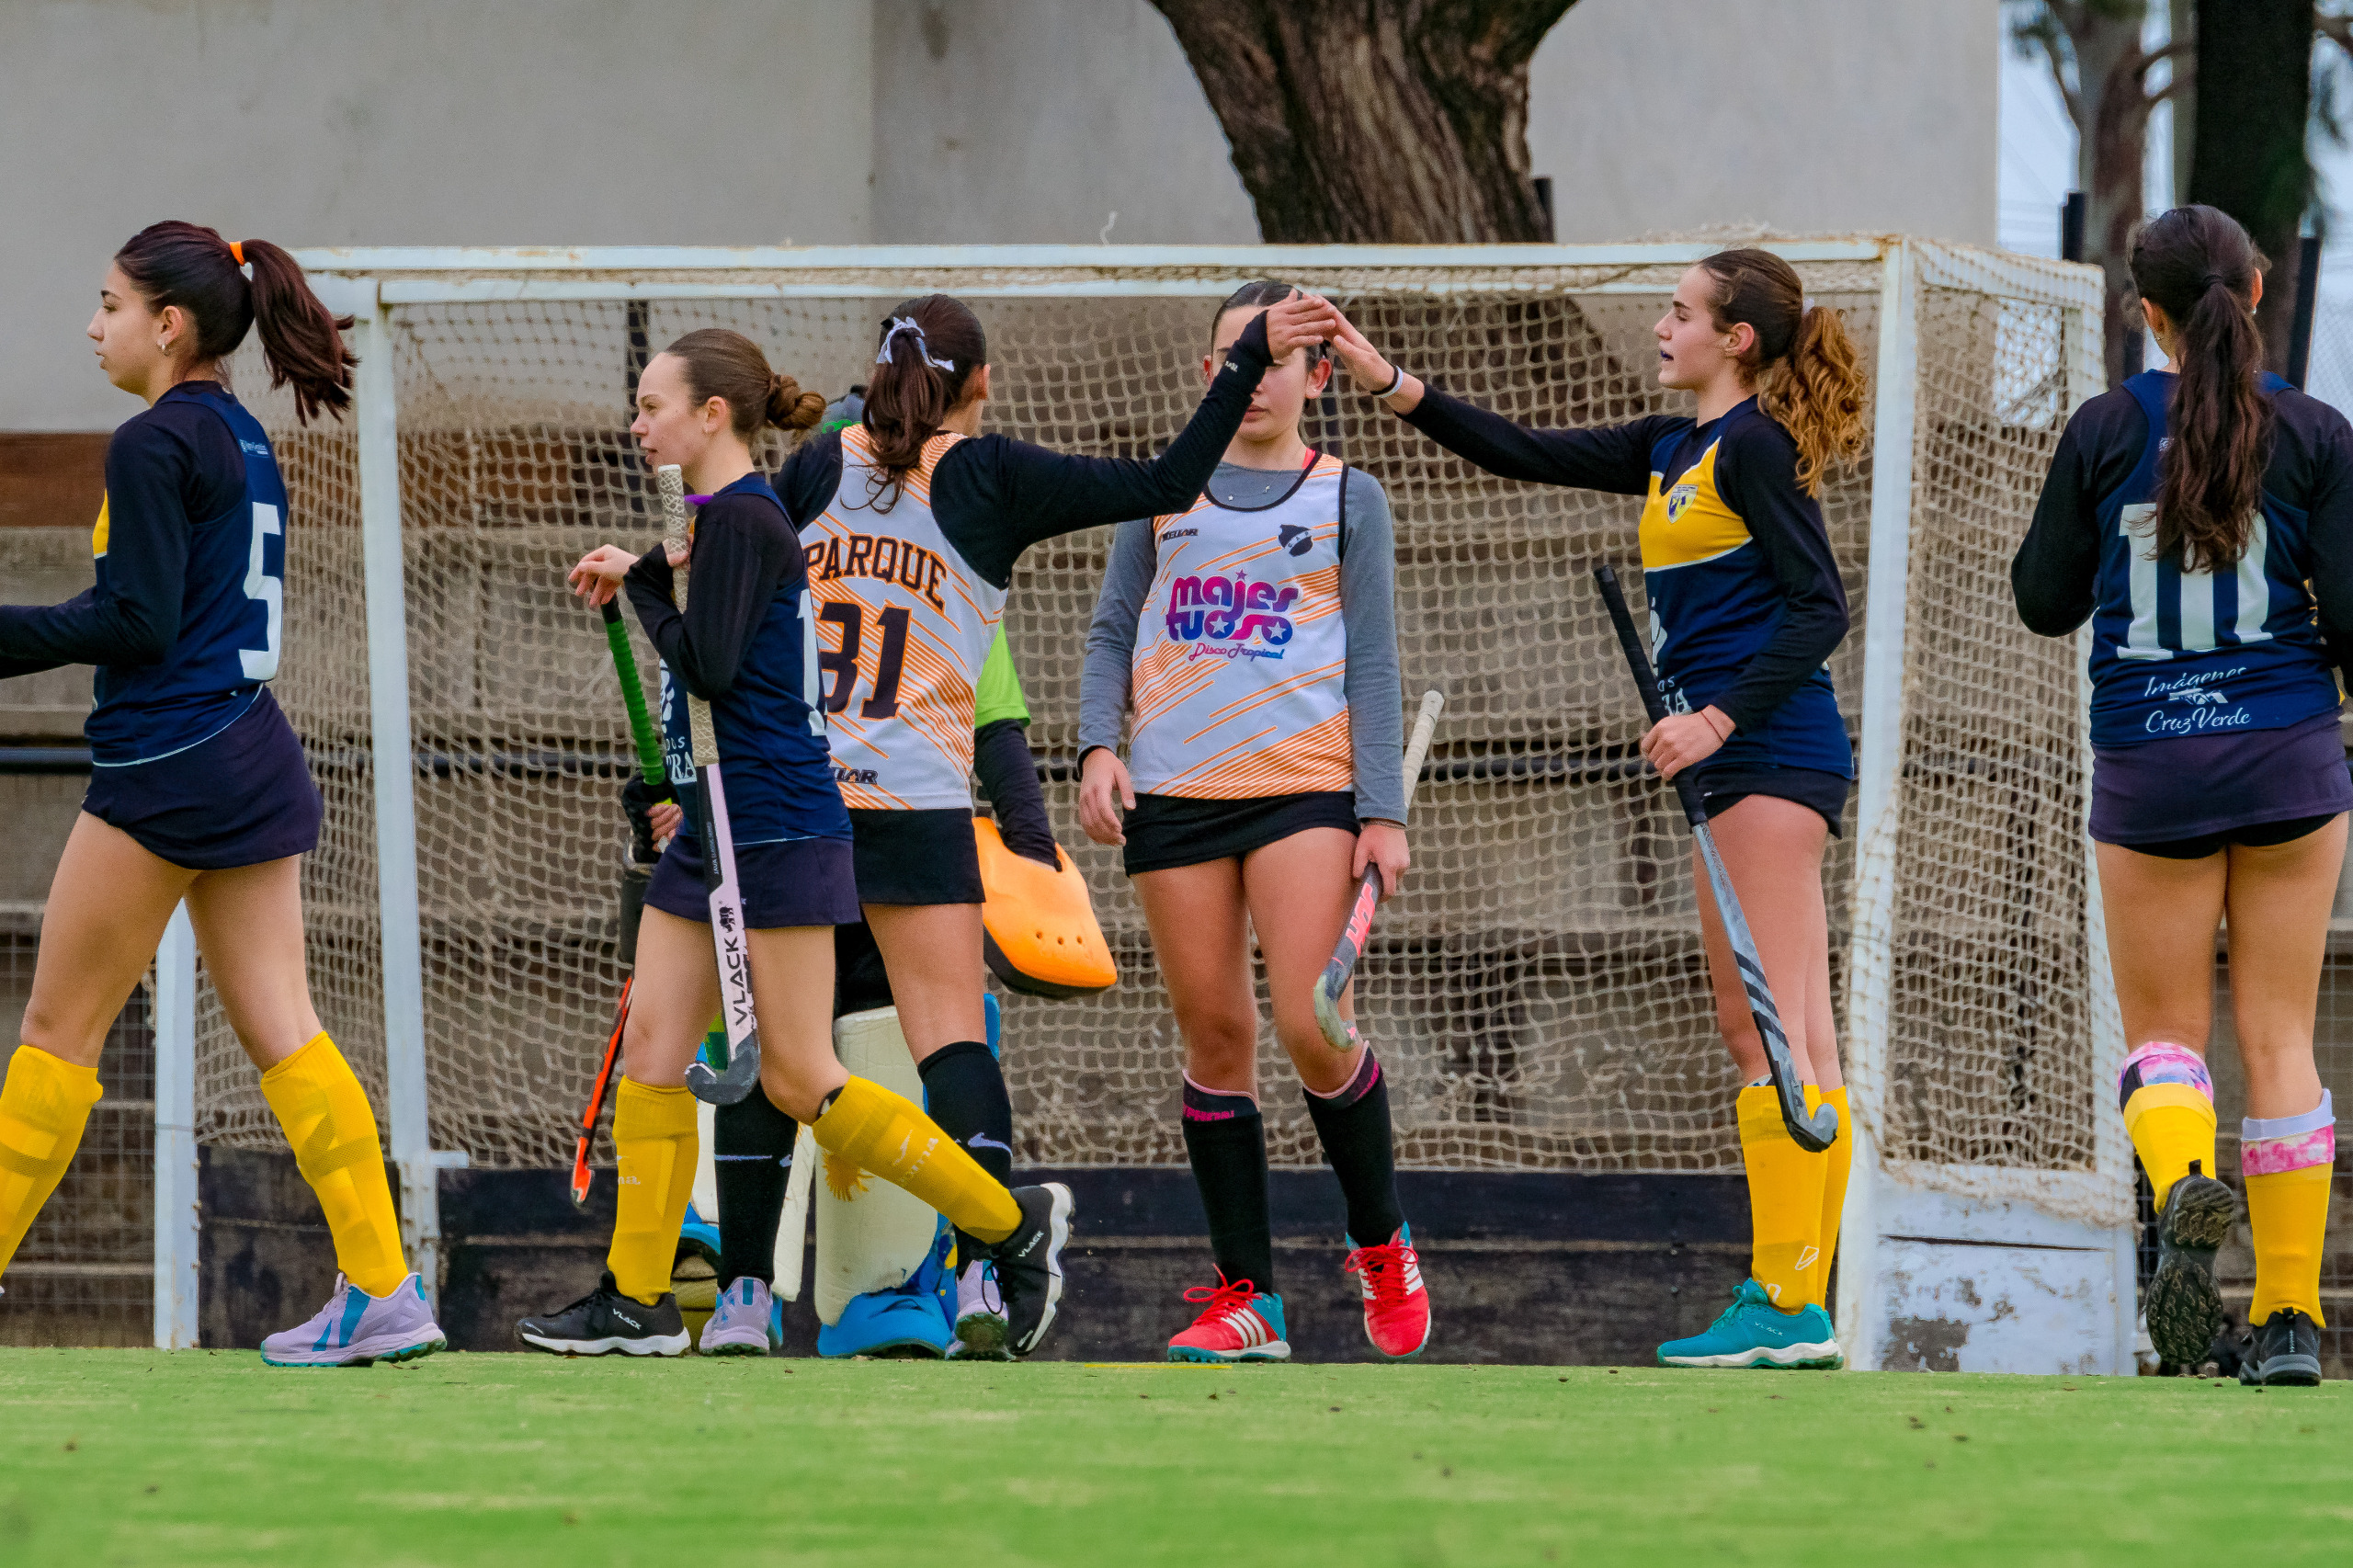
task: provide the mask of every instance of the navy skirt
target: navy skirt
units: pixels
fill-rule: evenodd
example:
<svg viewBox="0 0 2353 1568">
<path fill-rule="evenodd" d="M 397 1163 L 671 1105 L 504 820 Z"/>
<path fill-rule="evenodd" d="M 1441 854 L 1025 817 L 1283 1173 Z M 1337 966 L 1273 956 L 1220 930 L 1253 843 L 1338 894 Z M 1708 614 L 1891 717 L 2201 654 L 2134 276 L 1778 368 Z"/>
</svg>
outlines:
<svg viewBox="0 0 2353 1568">
<path fill-rule="evenodd" d="M 309 772 L 301 742 L 265 685 L 240 716 L 205 741 L 166 756 L 128 766 L 95 767 L 81 809 L 127 834 L 152 854 L 187 870 L 218 870 L 260 864 L 310 852 L 317 843 L 323 817 L 323 798 Z"/>
<path fill-rule="evenodd" d="M 753 930 L 852 924 L 862 918 L 856 889 L 850 842 L 836 838 L 813 837 L 736 846 L 735 862 L 745 926 Z M 694 835 L 675 835 L 656 864 L 645 895 L 645 905 L 686 920 L 709 924 L 710 914 L 699 841 Z"/>
<path fill-rule="evenodd" d="M 2093 840 L 2131 847 L 2222 836 L 2268 824 L 2328 817 L 2353 809 L 2353 782 L 2336 715 L 2333 713 L 2282 729 L 2184 736 L 2096 751 L 2088 832 Z"/>
</svg>

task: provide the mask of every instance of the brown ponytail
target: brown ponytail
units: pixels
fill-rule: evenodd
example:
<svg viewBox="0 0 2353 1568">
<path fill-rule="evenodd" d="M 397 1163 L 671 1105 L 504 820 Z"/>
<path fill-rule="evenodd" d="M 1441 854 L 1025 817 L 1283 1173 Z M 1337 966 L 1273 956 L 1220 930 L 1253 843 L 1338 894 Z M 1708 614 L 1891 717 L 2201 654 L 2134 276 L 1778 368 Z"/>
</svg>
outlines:
<svg viewBox="0 0 2353 1568">
<path fill-rule="evenodd" d="M 256 326 L 273 389 L 292 385 L 298 422 L 307 425 L 323 408 L 339 418 L 350 402 L 351 367 L 358 362 L 341 340 L 353 318 L 334 316 L 316 298 L 290 253 L 268 242 L 250 239 L 233 245 L 211 228 L 169 220 L 142 230 L 116 254 L 115 262 L 153 311 L 175 305 L 188 312 L 196 324 L 198 363 L 223 361 Z"/>
<path fill-rule="evenodd" d="M 692 330 L 671 343 L 663 352 L 680 360 L 689 395 L 698 405 L 715 396 L 727 403 L 733 432 L 748 442 L 765 425 L 795 431 L 812 428 L 822 419 L 826 403 L 818 393 L 803 392 L 794 378 L 772 372 L 760 347 L 744 335 L 721 327 Z"/>
<path fill-rule="evenodd" d="M 2142 227 L 2131 245 L 2129 267 L 2137 292 L 2164 311 L 2174 325 L 2176 381 L 2158 463 L 2154 550 L 2188 572 L 2222 570 L 2245 554 L 2271 449 L 2274 411 L 2260 389 L 2263 346 L 2253 314 L 2254 282 L 2266 263 L 2244 228 L 2230 216 L 2209 205 L 2174 208 Z"/>
<path fill-rule="evenodd" d="M 1698 263 L 1717 284 L 1711 314 L 1719 331 L 1745 322 L 1756 331 L 1756 346 L 1743 360 L 1748 381 L 1758 388 L 1759 409 L 1788 430 L 1798 449 L 1797 481 L 1809 495 L 1817 495 L 1828 469 L 1853 460 L 1862 449 L 1865 433 L 1863 409 L 1867 385 L 1857 347 L 1838 313 L 1824 306 L 1806 306 L 1802 280 L 1786 260 L 1761 249 L 1738 249 L 1715 254 Z"/>
<path fill-rule="evenodd" d="M 868 387 L 862 422 L 872 437 L 878 469 L 871 499 L 877 511 L 890 511 L 908 474 L 919 465 L 923 448 L 961 400 L 971 375 L 986 362 L 986 338 L 977 317 L 961 302 L 942 293 L 902 301 L 880 324 L 877 362 Z"/>
</svg>

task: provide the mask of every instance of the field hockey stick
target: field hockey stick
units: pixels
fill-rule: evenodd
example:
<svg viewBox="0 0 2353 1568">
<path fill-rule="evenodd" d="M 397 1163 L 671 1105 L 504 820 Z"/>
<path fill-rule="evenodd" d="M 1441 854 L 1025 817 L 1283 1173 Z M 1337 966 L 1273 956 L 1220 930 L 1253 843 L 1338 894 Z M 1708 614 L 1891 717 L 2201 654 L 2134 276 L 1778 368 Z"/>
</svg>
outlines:
<svg viewBox="0 0 2353 1568">
<path fill-rule="evenodd" d="M 1337 1004 L 1358 966 L 1381 892 L 1382 876 L 1377 864 L 1367 867 L 1341 937 L 1313 991 L 1313 1007 L 1321 1032 L 1334 1050 L 1347 1052 L 1364 1043 L 1354 1022 L 1340 1014 Z M 1438 690 L 1427 690 L 1404 752 L 1404 773 L 1406 803 L 1409 808 L 1445 698 Z"/>
<path fill-rule="evenodd" d="M 1838 1108 L 1828 1105 L 1808 1115 L 1803 1092 L 1755 941 L 1708 824 L 1707 813 L 1690 768 L 1685 768 L 1672 781 L 1700 852 L 1712 894 L 1766 1053 L 1771 1082 L 1777 1093 L 1784 1123 L 1793 1141 L 1811 1153 L 1827 1149 L 1839 1134 Z M 1647 714 L 1654 726 L 1669 715 L 1613 568 L 1602 563 L 1594 573 Z"/>
<path fill-rule="evenodd" d="M 708 702 L 687 694 L 692 757 L 696 768 L 703 869 L 730 1056 L 725 1071 L 717 1073 L 699 1059 L 687 1066 L 686 1082 L 697 1098 L 716 1105 L 734 1105 L 747 1096 L 759 1081 L 760 1048 L 749 971 L 747 937 L 714 728 Z M 666 548 L 683 551 L 688 544 L 683 472 L 676 464 L 657 469 Z M 676 601 L 682 615 L 688 604 L 689 568 L 682 565 L 675 573 Z"/>
<path fill-rule="evenodd" d="M 642 779 L 650 786 L 662 786 L 665 778 L 658 739 L 644 701 L 642 685 L 618 598 L 606 602 L 601 610 L 608 642 L 623 697 Z M 575 1206 L 585 1207 L 591 1181 L 589 1156 L 628 1018 L 633 975 L 627 975 L 617 1004 L 616 1018 L 584 1114 L 572 1177 L 571 1193 Z M 633 823 L 631 859 L 623 865 L 620 883 L 620 959 L 624 967 L 633 969 L 636 937 L 652 859 L 650 840 L 638 843 Z"/>
</svg>

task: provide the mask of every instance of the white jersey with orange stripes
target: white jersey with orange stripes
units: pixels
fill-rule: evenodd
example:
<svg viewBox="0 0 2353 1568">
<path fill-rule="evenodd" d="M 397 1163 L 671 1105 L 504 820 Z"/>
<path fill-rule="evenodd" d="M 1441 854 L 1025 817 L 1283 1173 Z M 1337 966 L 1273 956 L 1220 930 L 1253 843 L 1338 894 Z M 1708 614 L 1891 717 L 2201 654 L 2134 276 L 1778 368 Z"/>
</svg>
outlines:
<svg viewBox="0 0 2353 1568">
<path fill-rule="evenodd" d="M 840 793 L 852 809 L 970 809 L 976 684 L 1007 596 L 975 574 L 938 528 L 929 503 L 931 479 L 940 460 L 962 437 L 946 431 L 932 437 L 887 511 L 876 509 L 873 437 L 856 425 L 841 432 L 842 470 L 835 494 L 821 517 L 801 530 L 817 625 L 825 711 Z"/>
<path fill-rule="evenodd" d="M 1156 570 L 1138 626 L 1131 662 L 1130 771 L 1139 791 L 1190 798 L 1240 799 L 1352 789 L 1349 713 L 1345 687 L 1346 636 L 1339 585 L 1345 463 L 1319 454 L 1287 494 L 1263 507 L 1233 509 L 1204 495 L 1186 513 L 1154 519 Z"/>
</svg>

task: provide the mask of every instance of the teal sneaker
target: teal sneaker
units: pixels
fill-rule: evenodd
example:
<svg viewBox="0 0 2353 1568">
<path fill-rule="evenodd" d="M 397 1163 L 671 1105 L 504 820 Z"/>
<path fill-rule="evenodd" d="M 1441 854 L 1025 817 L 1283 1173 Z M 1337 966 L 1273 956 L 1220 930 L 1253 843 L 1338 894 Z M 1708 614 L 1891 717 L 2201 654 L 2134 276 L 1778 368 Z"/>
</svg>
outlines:
<svg viewBox="0 0 2353 1568">
<path fill-rule="evenodd" d="M 1742 1282 L 1730 1307 L 1702 1335 L 1664 1343 L 1656 1351 L 1660 1365 L 1702 1368 L 1836 1369 L 1843 1365 L 1843 1356 L 1827 1315 L 1820 1306 L 1810 1304 L 1796 1313 L 1783 1313 L 1772 1305 L 1762 1286 L 1752 1278 Z"/>
</svg>

